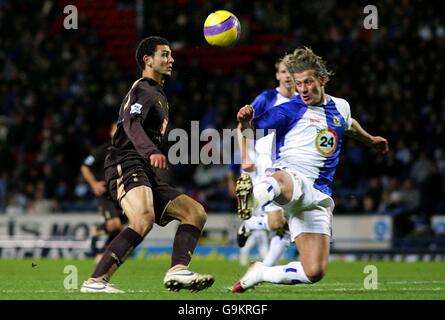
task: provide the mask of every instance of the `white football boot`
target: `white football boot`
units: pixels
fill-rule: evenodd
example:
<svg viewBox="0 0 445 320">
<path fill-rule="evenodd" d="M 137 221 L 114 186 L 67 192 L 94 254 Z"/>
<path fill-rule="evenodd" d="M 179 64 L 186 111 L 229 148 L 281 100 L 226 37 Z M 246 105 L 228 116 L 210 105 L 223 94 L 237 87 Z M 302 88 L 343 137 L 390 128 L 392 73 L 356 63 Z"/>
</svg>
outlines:
<svg viewBox="0 0 445 320">
<path fill-rule="evenodd" d="M 214 279 L 212 275 L 205 275 L 190 271 L 185 267 L 169 272 L 167 272 L 164 278 L 164 286 L 170 291 L 178 291 L 182 289 L 186 289 L 194 292 L 203 290 L 210 287 L 214 283 Z"/>
<path fill-rule="evenodd" d="M 123 293 L 125 292 L 116 288 L 111 284 L 103 280 L 88 279 L 87 281 L 84 281 L 82 286 L 80 290 L 80 292 L 85 293 Z"/>
<path fill-rule="evenodd" d="M 241 293 L 246 291 L 247 289 L 254 288 L 255 285 L 261 282 L 263 282 L 261 275 L 263 267 L 263 263 L 261 262 L 255 262 L 247 271 L 245 275 L 238 281 L 235 283 L 231 290 L 232 293 Z"/>
</svg>

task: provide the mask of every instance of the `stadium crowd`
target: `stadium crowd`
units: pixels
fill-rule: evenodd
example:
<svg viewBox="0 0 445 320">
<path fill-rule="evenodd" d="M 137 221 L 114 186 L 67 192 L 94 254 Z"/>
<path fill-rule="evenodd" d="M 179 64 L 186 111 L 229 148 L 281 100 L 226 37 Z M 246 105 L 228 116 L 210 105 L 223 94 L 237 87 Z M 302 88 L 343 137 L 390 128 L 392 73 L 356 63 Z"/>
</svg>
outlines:
<svg viewBox="0 0 445 320">
<path fill-rule="evenodd" d="M 346 140 L 334 187 L 337 214 L 346 213 L 379 213 L 391 215 L 396 219 L 398 236 L 405 236 L 414 232 L 427 232 L 431 214 L 445 214 L 445 148 L 443 144 L 445 116 L 445 97 L 440 94 L 445 79 L 445 26 L 438 3 L 419 0 L 378 3 L 378 30 L 366 30 L 363 26 L 365 2 L 309 1 L 296 8 L 293 1 L 215 1 L 168 0 L 160 2 L 150 1 L 145 4 L 145 32 L 166 37 L 177 50 L 174 75 L 165 88 L 171 105 L 170 128 L 190 129 L 190 121 L 199 120 L 200 128 L 235 128 L 235 111 L 263 90 L 274 86 L 274 60 L 298 46 L 309 46 L 322 55 L 336 73 L 328 85 L 327 92 L 350 101 L 353 116 L 368 130 L 388 138 L 391 150 L 387 156 L 380 156 L 351 140 Z M 80 163 L 90 150 L 106 140 L 109 125 L 115 118 L 123 95 L 136 77 L 136 70 L 121 70 L 119 66 L 103 48 L 103 42 L 80 11 L 79 30 L 64 30 L 61 24 L 62 9 L 53 1 L 17 1 L 2 0 L 0 6 L 0 213 L 29 213 L 45 211 L 95 211 L 94 196 L 80 176 Z M 231 72 L 220 70 L 215 59 L 215 73 L 200 65 L 199 59 L 191 63 L 180 59 L 182 49 L 208 46 L 200 35 L 205 17 L 212 11 L 221 7 L 234 12 L 242 23 L 242 37 L 238 47 L 246 46 L 260 35 L 278 35 L 281 40 L 275 45 L 260 44 L 265 50 L 250 63 L 240 64 Z M 166 173 L 168 180 L 206 205 L 209 212 L 232 210 L 235 203 L 226 190 L 225 179 L 226 167 L 222 165 L 176 165 Z"/>
</svg>

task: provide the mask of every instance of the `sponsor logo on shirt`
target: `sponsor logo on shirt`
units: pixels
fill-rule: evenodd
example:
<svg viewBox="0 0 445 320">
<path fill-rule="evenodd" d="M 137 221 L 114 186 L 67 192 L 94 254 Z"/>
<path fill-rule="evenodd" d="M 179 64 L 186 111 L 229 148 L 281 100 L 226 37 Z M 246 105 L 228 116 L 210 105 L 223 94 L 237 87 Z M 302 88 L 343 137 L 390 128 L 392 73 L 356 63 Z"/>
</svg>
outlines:
<svg viewBox="0 0 445 320">
<path fill-rule="evenodd" d="M 325 129 L 320 130 L 317 135 L 315 142 L 316 148 L 320 154 L 326 157 L 330 156 L 331 155 L 336 151 L 338 143 L 338 139 L 337 134 L 333 129 L 329 128 L 325 128 Z"/>
</svg>

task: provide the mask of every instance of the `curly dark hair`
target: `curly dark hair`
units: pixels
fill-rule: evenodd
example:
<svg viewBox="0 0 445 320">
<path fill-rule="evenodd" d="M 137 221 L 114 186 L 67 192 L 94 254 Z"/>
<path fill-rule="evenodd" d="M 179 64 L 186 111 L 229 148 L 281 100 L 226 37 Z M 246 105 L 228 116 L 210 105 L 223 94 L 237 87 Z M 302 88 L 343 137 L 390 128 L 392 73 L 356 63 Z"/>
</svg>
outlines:
<svg viewBox="0 0 445 320">
<path fill-rule="evenodd" d="M 136 61 L 138 65 L 141 70 L 144 70 L 145 66 L 145 64 L 143 60 L 144 55 L 146 55 L 153 56 L 155 52 L 158 45 L 165 45 L 170 46 L 170 45 L 169 41 L 164 38 L 157 36 L 151 36 L 142 40 L 138 45 L 136 51 Z"/>
</svg>

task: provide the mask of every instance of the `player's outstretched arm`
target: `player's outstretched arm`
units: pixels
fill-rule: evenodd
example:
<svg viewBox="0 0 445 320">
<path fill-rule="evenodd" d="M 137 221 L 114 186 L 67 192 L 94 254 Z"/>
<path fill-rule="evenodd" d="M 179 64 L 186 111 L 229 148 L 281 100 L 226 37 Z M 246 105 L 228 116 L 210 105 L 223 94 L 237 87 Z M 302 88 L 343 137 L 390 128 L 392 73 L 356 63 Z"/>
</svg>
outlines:
<svg viewBox="0 0 445 320">
<path fill-rule="evenodd" d="M 243 171 L 252 172 L 255 170 L 254 160 L 249 155 L 254 154 L 253 139 L 254 141 L 253 132 L 253 128 L 251 122 L 253 115 L 253 109 L 251 105 L 246 105 L 240 109 L 237 115 L 238 122 L 237 133 L 238 143 L 241 149 L 241 163 Z M 245 131 L 247 129 L 253 134 L 249 138 Z"/>
<path fill-rule="evenodd" d="M 352 124 L 350 129 L 345 132 L 347 136 L 351 137 L 374 148 L 383 154 L 387 153 L 389 151 L 388 140 L 380 136 L 372 136 L 364 129 L 362 127 L 356 119 L 352 119 Z"/>
</svg>

